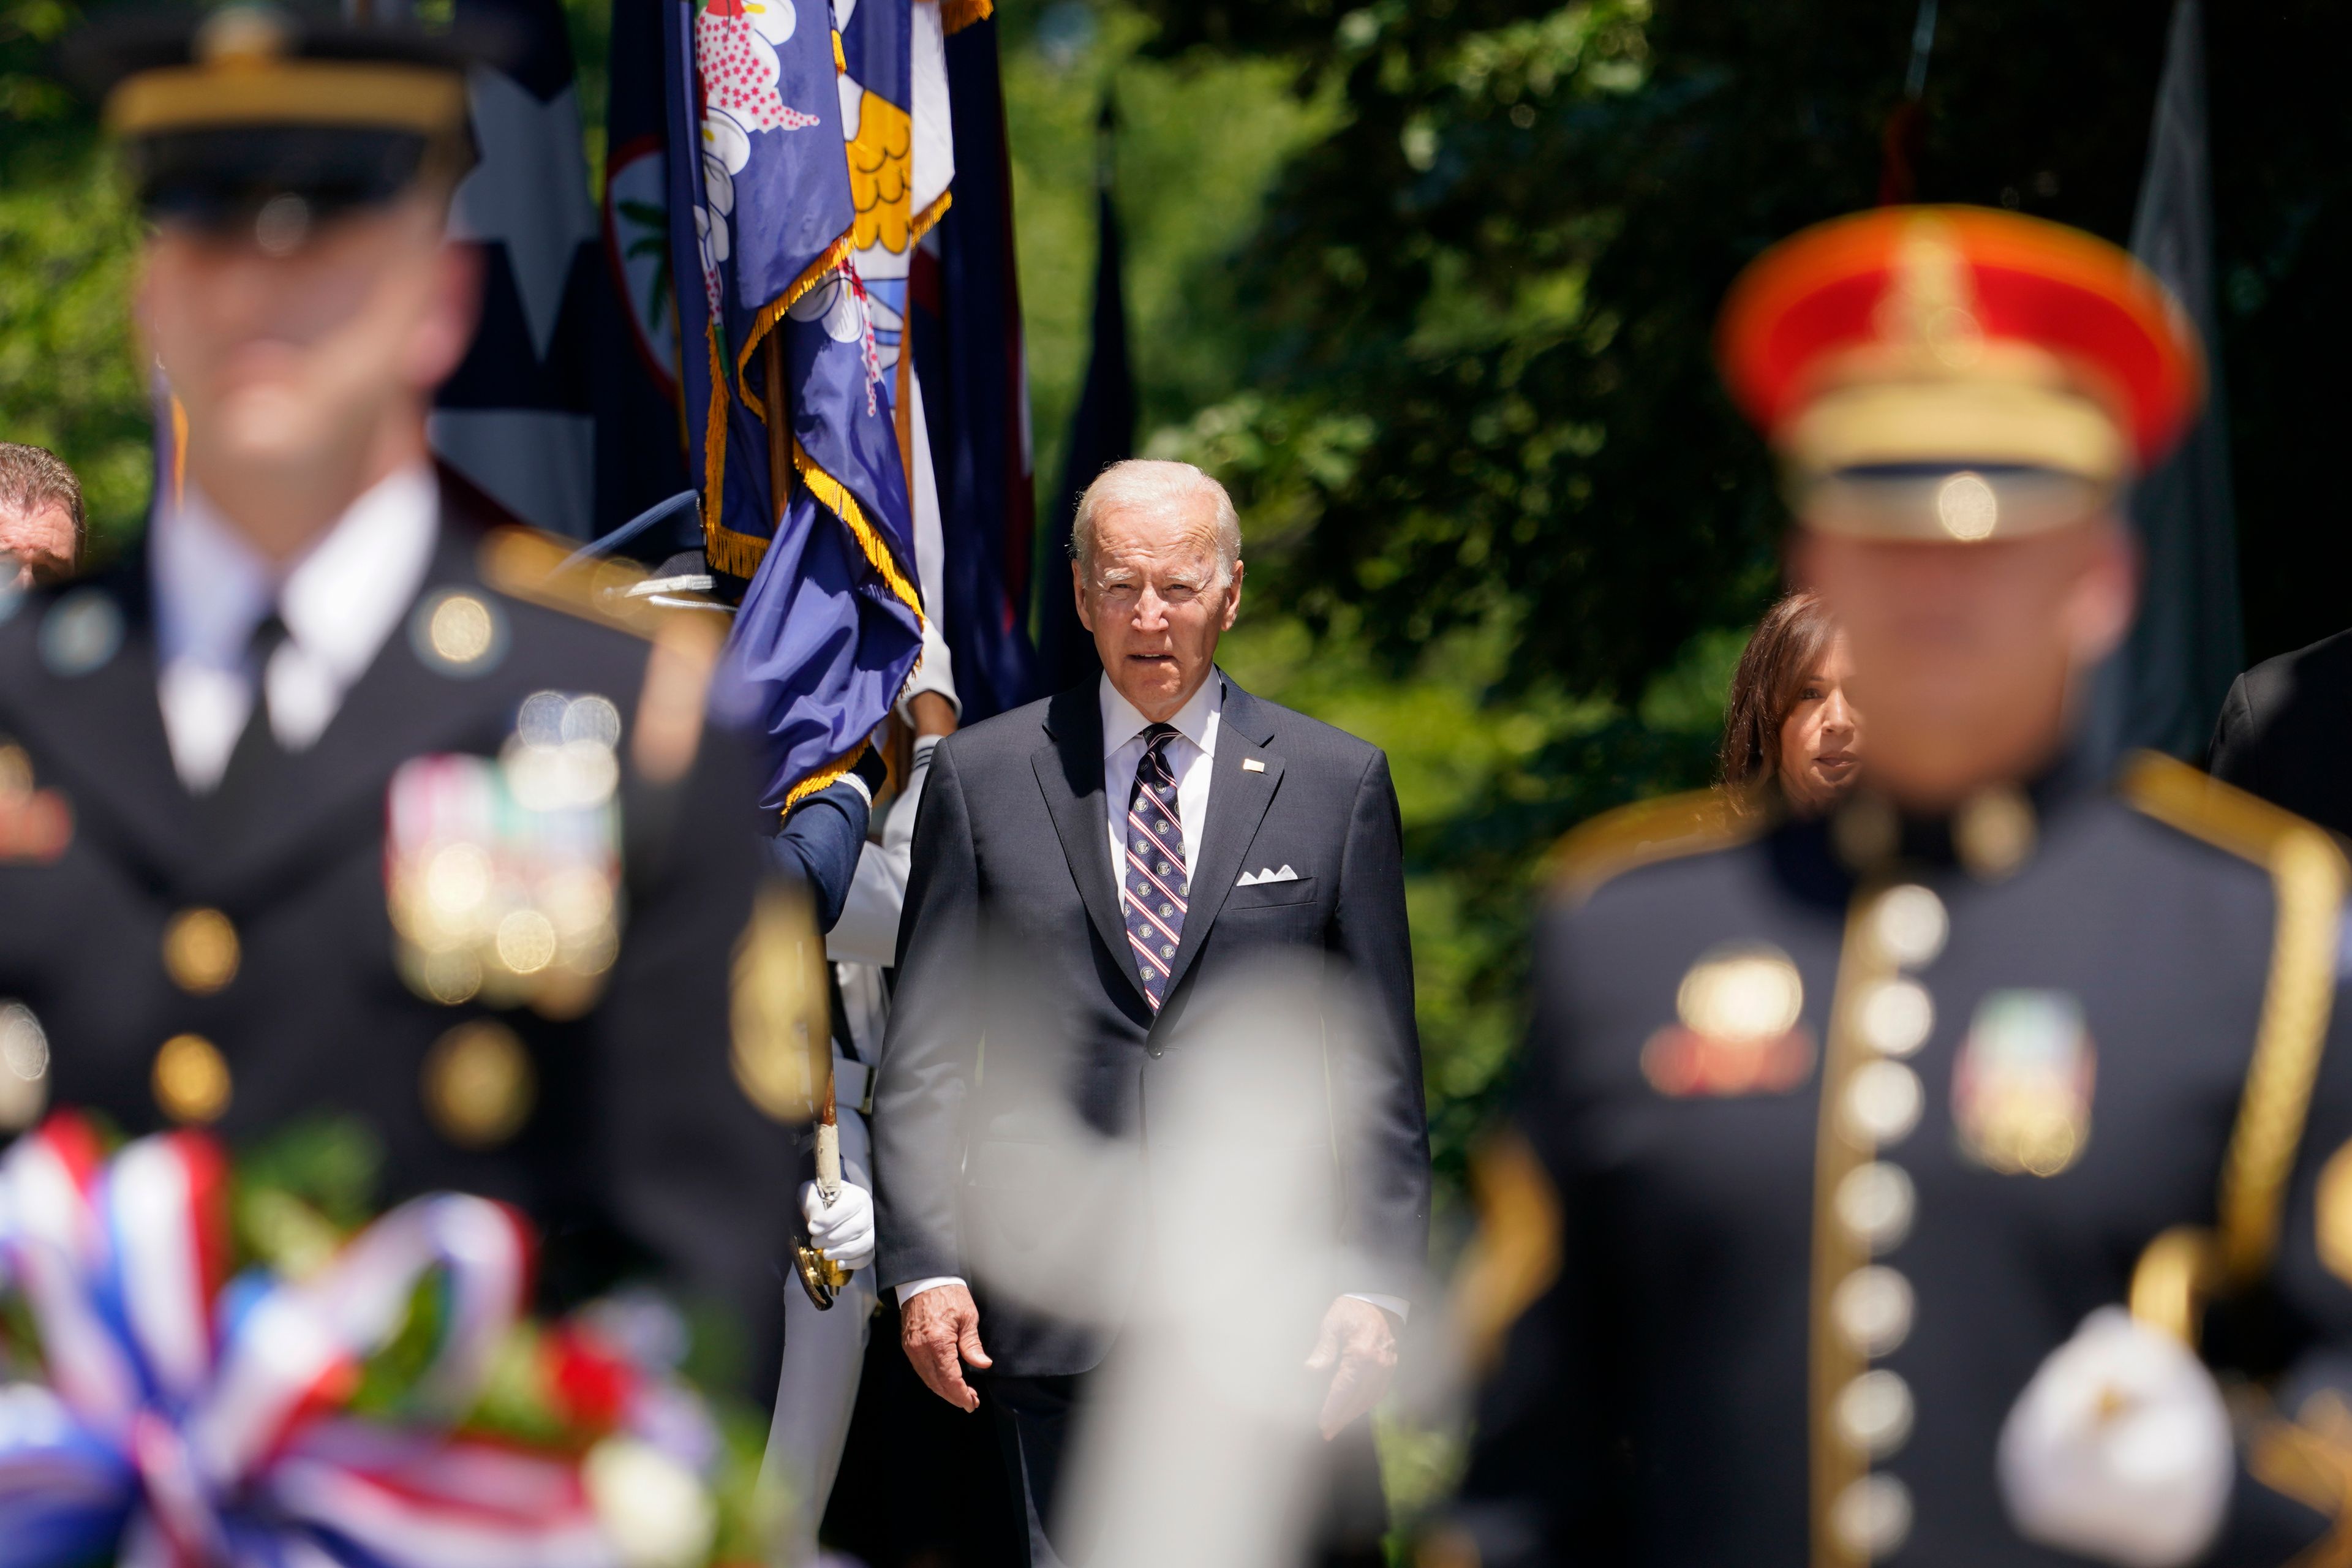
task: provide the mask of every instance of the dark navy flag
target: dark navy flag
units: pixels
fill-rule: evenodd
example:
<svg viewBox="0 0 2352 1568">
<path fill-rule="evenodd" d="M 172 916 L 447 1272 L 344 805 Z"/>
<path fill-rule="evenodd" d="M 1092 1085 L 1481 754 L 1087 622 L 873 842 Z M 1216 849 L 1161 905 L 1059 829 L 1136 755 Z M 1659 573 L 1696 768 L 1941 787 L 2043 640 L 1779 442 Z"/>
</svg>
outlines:
<svg viewBox="0 0 2352 1568">
<path fill-rule="evenodd" d="M 1098 260 L 1092 323 L 1093 342 L 1087 374 L 1073 418 L 1061 489 L 1052 520 L 1053 550 L 1039 585 L 1040 665 L 1049 688 L 1064 689 L 1097 675 L 1102 667 L 1092 637 L 1077 618 L 1066 564 L 1078 498 L 1106 467 L 1133 455 L 1138 414 L 1124 305 L 1120 235 L 1113 180 L 1113 119 L 1108 102 L 1105 102 L 1097 132 Z"/>
<path fill-rule="evenodd" d="M 2132 253 L 2170 289 L 2195 322 L 2207 350 L 2209 384 L 2206 409 L 2175 452 L 2137 485 L 2128 509 L 2146 559 L 2142 607 L 2126 644 L 2100 672 L 2093 706 L 2093 736 L 2112 750 L 2147 746 L 2189 760 L 2202 755 L 2227 691 L 2243 661 L 2235 534 L 2213 274 L 2213 237 L 2200 0 L 2176 0 L 2131 243 Z"/>
<path fill-rule="evenodd" d="M 916 252 L 908 282 L 915 374 L 920 384 L 940 499 L 943 573 L 934 587 L 967 723 L 1025 702 L 1038 693 L 1028 623 L 1035 516 L 1025 363 L 1014 252 L 1010 166 L 995 26 L 984 0 L 942 0 L 945 66 L 955 155 L 954 202 Z"/>
<path fill-rule="evenodd" d="M 473 343 L 456 374 L 438 391 L 429 429 L 437 454 L 524 521 L 553 531 L 583 538 L 593 530 L 593 424 L 586 331 L 595 288 L 595 216 L 588 189 L 572 54 L 560 0 L 457 0 L 457 16 L 489 23 L 517 41 L 516 56 L 506 71 L 477 68 L 469 78 L 469 100 L 479 159 L 455 193 L 450 222 L 452 236 L 481 244 L 484 257 L 482 313 Z"/>
<path fill-rule="evenodd" d="M 673 266 L 695 286 L 679 289 L 684 390 L 691 450 L 700 459 L 707 556 L 717 570 L 750 579 L 721 666 L 720 696 L 732 714 L 765 732 L 771 755 L 762 805 L 777 810 L 844 773 L 894 703 L 919 652 L 921 623 L 906 478 L 889 415 L 868 298 L 848 262 L 854 220 L 830 9 L 822 0 L 665 0 L 670 20 L 664 45 L 670 66 L 669 193 Z M 773 337 L 782 377 L 772 384 L 766 346 Z M 776 469 L 789 493 L 778 515 Z"/>
<path fill-rule="evenodd" d="M 590 387 L 594 416 L 594 529 L 600 536 L 694 484 L 686 462 L 679 389 L 678 310 L 670 257 L 666 183 L 667 136 L 661 5 L 656 0 L 620 0 L 613 6 L 605 186 L 600 226 L 603 265 L 592 303 Z M 629 552 L 655 562 L 700 542 L 698 519 L 689 511 L 630 542 Z"/>
</svg>

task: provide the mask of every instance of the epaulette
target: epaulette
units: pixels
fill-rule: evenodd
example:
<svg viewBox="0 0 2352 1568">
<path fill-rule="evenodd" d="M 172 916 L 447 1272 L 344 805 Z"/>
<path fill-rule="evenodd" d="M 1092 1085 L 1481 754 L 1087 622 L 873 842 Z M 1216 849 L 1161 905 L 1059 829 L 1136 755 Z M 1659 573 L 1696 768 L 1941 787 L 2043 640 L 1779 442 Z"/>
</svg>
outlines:
<svg viewBox="0 0 2352 1568">
<path fill-rule="evenodd" d="M 2246 1467 L 2253 1480 L 2334 1521 L 2333 1529 L 2295 1561 L 2334 1565 L 2352 1560 L 2352 1410 L 2340 1389 L 2324 1386 L 2305 1396 L 2295 1412 L 2268 1412 L 2254 1417 L 2246 1451 Z"/>
<path fill-rule="evenodd" d="M 2316 826 L 2169 758 L 2147 753 L 2135 758 L 2121 776 L 2118 792 L 2126 805 L 2158 822 L 2263 868 L 2272 879 L 2276 910 L 2267 982 L 2253 1049 L 2221 1183 L 2217 1264 L 2224 1285 L 2240 1287 L 2263 1276 L 2275 1253 L 2284 1190 L 2303 1135 L 2336 994 L 2342 910 L 2352 872 L 2333 839 Z"/>
<path fill-rule="evenodd" d="M 1771 826 L 1774 815 L 1760 804 L 1743 807 L 1726 790 L 1707 788 L 1638 802 L 1603 813 L 1568 832 L 1550 851 L 1548 879 L 1557 897 L 1580 903 L 1606 882 L 1640 867 L 1727 847 L 1755 838 Z"/>
<path fill-rule="evenodd" d="M 525 529 L 508 526 L 492 531 L 480 547 L 478 564 L 485 582 L 501 595 L 567 613 L 646 639 L 653 644 L 638 703 L 630 754 L 637 769 L 655 783 L 674 783 L 690 768 L 699 746 L 709 689 L 723 637 L 713 616 L 662 607 L 627 592 L 646 574 L 635 563 L 611 558 L 568 571 L 561 570 L 569 554 L 562 542 Z"/>
<path fill-rule="evenodd" d="M 2305 819 L 2170 757 L 2156 752 L 2138 752 L 2128 760 L 2118 780 L 2117 791 L 2126 804 L 2144 815 L 2231 854 L 2270 868 L 2283 850 L 2299 843 L 2330 855 L 2341 865 L 2343 860 L 2326 831 Z"/>
<path fill-rule="evenodd" d="M 520 527 L 509 526 L 491 531 L 478 548 L 478 563 L 485 583 L 504 595 L 563 612 L 651 640 L 671 616 L 662 608 L 628 593 L 647 575 L 643 565 L 625 558 L 610 557 L 567 570 L 562 569 L 572 552 L 563 540 Z"/>
</svg>

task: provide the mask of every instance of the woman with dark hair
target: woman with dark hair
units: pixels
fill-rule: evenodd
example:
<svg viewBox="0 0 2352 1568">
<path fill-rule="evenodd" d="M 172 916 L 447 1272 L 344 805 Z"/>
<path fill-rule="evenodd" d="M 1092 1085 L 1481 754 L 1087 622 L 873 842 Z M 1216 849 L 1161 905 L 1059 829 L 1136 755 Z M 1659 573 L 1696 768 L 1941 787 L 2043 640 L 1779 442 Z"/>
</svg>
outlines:
<svg viewBox="0 0 2352 1568">
<path fill-rule="evenodd" d="M 1759 803 L 1772 788 L 1791 810 L 1812 815 L 1832 804 L 1855 781 L 1861 752 L 1861 721 L 1846 693 L 1852 668 L 1844 637 L 1815 595 L 1801 590 L 1784 596 L 1766 614 L 1743 652 L 1733 678 L 1720 755 L 1721 783 L 1738 805 Z"/>
</svg>

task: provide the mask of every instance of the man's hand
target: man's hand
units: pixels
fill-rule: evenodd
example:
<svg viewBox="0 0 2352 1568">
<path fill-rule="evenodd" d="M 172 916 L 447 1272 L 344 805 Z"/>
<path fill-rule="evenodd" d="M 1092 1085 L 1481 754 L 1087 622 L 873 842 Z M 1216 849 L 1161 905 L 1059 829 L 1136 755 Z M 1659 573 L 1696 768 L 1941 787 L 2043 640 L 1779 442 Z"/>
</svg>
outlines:
<svg viewBox="0 0 2352 1568">
<path fill-rule="evenodd" d="M 2118 1308 L 2093 1312 L 2076 1335 L 2044 1360 L 2005 1422 L 1999 1447 L 1999 1472 L 2004 1501 L 2019 1531 L 2035 1542 L 2129 1568 L 2176 1568 L 2199 1557 L 2221 1525 L 2234 1479 L 2235 1459 L 2231 1420 L 2219 1387 L 2192 1351 L 2168 1335 L 2135 1321 Z"/>
<path fill-rule="evenodd" d="M 803 1183 L 798 1196 L 811 1242 L 845 1272 L 852 1272 L 873 1261 L 877 1242 L 874 1203 L 862 1172 L 852 1167 L 831 1205 L 824 1203 L 816 1182 Z"/>
<path fill-rule="evenodd" d="M 1320 1415 L 1320 1428 L 1327 1442 L 1376 1405 L 1388 1388 L 1399 1358 L 1395 1330 L 1388 1313 L 1370 1302 L 1343 1295 L 1327 1311 L 1313 1352 L 1305 1365 L 1316 1373 L 1337 1367 Z"/>
<path fill-rule="evenodd" d="M 901 1305 L 901 1347 L 924 1384 L 943 1400 L 969 1413 L 977 1410 L 978 1396 L 962 1377 L 963 1363 L 982 1370 L 992 1365 L 979 1339 L 977 1305 L 966 1286 L 956 1284 L 928 1289 Z"/>
</svg>

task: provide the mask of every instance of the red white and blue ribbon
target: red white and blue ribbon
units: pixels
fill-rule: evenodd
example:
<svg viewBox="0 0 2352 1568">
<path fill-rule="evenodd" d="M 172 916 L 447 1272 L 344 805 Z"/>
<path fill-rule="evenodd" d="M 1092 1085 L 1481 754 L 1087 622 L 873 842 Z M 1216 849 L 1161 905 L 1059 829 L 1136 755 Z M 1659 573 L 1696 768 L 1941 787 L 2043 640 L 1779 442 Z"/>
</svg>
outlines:
<svg viewBox="0 0 2352 1568">
<path fill-rule="evenodd" d="M 133 1568 L 607 1568 L 616 1561 L 571 1463 L 449 1434 L 478 1393 L 493 1354 L 523 1310 L 532 1255 L 528 1229 L 509 1209 L 479 1198 L 445 1194 L 418 1198 L 383 1216 L 315 1276 L 293 1283 L 261 1275 L 228 1281 L 226 1172 L 216 1147 L 189 1133 L 142 1138 L 107 1161 L 85 1122 L 59 1115 L 0 1157 L 0 1291 L 21 1297 L 39 1334 L 46 1383 L 0 1383 L 0 1568 L 65 1568 L 109 1557 Z M 365 1362 L 401 1331 L 419 1285 L 438 1282 L 445 1331 L 400 1425 L 357 1421 L 342 1412 Z"/>
</svg>

